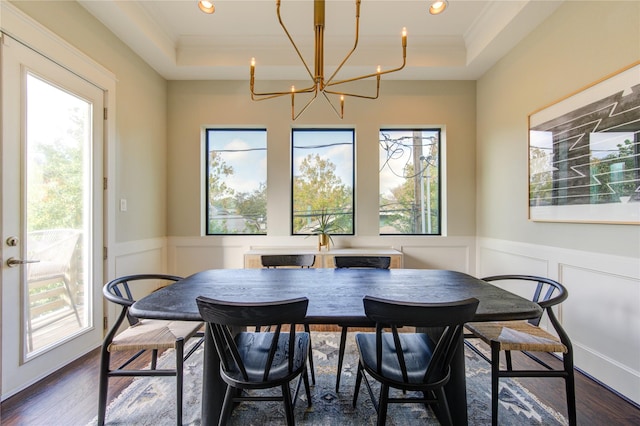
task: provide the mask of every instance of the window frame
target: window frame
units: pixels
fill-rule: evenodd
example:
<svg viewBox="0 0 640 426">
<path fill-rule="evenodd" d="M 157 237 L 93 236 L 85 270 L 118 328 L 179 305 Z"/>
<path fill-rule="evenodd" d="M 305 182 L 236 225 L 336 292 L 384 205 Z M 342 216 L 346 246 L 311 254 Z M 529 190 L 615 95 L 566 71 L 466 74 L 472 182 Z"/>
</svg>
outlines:
<svg viewBox="0 0 640 426">
<path fill-rule="evenodd" d="M 305 233 L 295 232 L 294 225 L 295 212 L 294 211 L 294 202 L 295 196 L 294 192 L 295 186 L 294 169 L 295 165 L 294 146 L 294 134 L 297 132 L 301 133 L 306 132 L 343 132 L 351 134 L 351 202 L 351 232 L 332 232 L 331 235 L 346 236 L 351 236 L 355 235 L 356 223 L 356 201 L 355 197 L 356 191 L 356 132 L 355 128 L 347 127 L 343 128 L 339 127 L 305 127 L 303 128 L 292 128 L 290 135 L 290 227 L 290 235 L 293 236 L 315 235 L 312 233 Z"/>
<path fill-rule="evenodd" d="M 265 138 L 265 159 L 268 163 L 268 131 L 266 127 L 205 127 L 204 130 L 204 185 L 204 230 L 205 236 L 264 236 L 268 235 L 268 169 L 264 177 L 266 199 L 265 202 L 265 222 L 267 225 L 264 232 L 256 233 L 214 233 L 210 231 L 209 223 L 210 193 L 209 178 L 210 168 L 209 155 L 210 141 L 209 136 L 210 132 L 231 132 L 235 131 L 240 132 L 260 132 L 264 134 Z"/>
<path fill-rule="evenodd" d="M 437 217 L 437 232 L 431 233 L 386 233 L 380 232 L 380 202 L 378 206 L 378 232 L 380 236 L 409 236 L 432 237 L 444 236 L 443 225 L 443 203 L 444 195 L 442 191 L 444 174 L 442 164 L 442 159 L 444 155 L 444 128 L 436 126 L 407 126 L 405 127 L 381 127 L 378 131 L 378 139 L 379 143 L 378 148 L 380 151 L 380 134 L 384 132 L 413 132 L 418 131 L 423 132 L 433 132 L 437 133 L 437 160 L 435 165 L 438 171 L 437 190 L 438 194 L 437 207 L 438 212 Z M 379 164 L 379 171 L 378 182 L 380 186 L 380 174 L 382 170 L 383 164 Z M 379 198 L 381 194 L 379 185 Z M 378 159 L 380 157 L 378 152 Z"/>
</svg>

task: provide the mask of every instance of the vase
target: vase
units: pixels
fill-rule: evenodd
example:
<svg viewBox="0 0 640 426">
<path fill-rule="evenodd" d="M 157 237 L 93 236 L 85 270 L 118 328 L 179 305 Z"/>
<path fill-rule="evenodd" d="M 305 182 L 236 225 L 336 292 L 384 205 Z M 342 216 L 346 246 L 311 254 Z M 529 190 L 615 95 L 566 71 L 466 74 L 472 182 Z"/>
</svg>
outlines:
<svg viewBox="0 0 640 426">
<path fill-rule="evenodd" d="M 329 251 L 330 245 L 330 238 L 328 234 L 318 234 L 318 251 L 321 251 L 322 247 L 326 247 L 327 251 Z"/>
</svg>

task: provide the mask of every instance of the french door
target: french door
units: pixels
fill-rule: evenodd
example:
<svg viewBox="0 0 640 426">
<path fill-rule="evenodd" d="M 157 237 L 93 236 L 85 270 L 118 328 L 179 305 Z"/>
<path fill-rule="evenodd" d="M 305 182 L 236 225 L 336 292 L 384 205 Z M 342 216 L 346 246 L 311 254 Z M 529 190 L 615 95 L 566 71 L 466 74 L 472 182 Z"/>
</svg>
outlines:
<svg viewBox="0 0 640 426">
<path fill-rule="evenodd" d="M 1 173 L 2 285 L 2 395 L 4 399 L 99 345 L 102 338 L 102 241 L 103 111 L 104 93 L 101 89 L 8 36 L 2 35 L 1 55 L 2 83 L 2 169 Z"/>
</svg>

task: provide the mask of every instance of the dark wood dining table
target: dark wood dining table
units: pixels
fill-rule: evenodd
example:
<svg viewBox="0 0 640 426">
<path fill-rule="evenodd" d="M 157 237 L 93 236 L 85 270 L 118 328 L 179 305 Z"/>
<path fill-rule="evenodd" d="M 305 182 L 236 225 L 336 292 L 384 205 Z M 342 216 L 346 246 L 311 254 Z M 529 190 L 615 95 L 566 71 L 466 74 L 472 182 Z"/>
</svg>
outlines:
<svg viewBox="0 0 640 426">
<path fill-rule="evenodd" d="M 374 269 L 301 269 L 278 268 L 274 269 L 218 269 L 199 272 L 149 295 L 134 303 L 130 310 L 132 315 L 143 318 L 201 321 L 195 298 L 201 295 L 221 300 L 242 302 L 283 300 L 298 297 L 307 297 L 309 301 L 306 322 L 310 324 L 330 324 L 371 325 L 364 312 L 363 297 L 368 295 L 403 301 L 424 302 L 448 302 L 474 297 L 480 301 L 474 321 L 512 320 L 533 318 L 541 315 L 541 309 L 537 304 L 465 273 L 447 270 L 405 269 L 378 270 Z M 202 425 L 217 425 L 226 387 L 219 374 L 219 361 L 211 338 L 207 332 L 205 340 L 202 403 Z M 458 350 L 452 364 L 451 380 L 445 389 L 455 425 L 467 425 L 467 416 L 464 347 L 461 337 Z"/>
</svg>

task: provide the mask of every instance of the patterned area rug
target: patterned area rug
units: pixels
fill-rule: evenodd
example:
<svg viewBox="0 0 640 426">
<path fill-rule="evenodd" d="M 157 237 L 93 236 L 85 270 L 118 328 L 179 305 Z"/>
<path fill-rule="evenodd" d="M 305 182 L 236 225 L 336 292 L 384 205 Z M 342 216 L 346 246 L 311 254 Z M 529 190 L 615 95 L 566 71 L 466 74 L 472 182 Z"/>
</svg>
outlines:
<svg viewBox="0 0 640 426">
<path fill-rule="evenodd" d="M 363 383 L 361 387 L 356 408 L 352 408 L 352 401 L 357 364 L 357 353 L 354 341 L 354 335 L 350 332 L 344 363 L 340 393 L 335 393 L 335 377 L 338 353 L 339 333 L 327 332 L 312 332 L 312 337 L 316 379 L 316 385 L 311 387 L 312 407 L 307 407 L 306 397 L 302 388 L 296 406 L 296 422 L 300 425 L 375 425 L 376 413 Z M 175 425 L 175 378 L 141 378 L 134 381 L 107 409 L 107 425 Z M 515 380 L 501 378 L 499 418 L 500 425 L 563 425 L 568 423 L 563 416 L 541 403 Z M 490 365 L 470 350 L 465 349 L 466 364 L 468 415 L 470 425 L 491 425 Z M 200 425 L 200 408 L 202 364 L 202 348 L 185 364 L 183 424 Z M 230 425 L 280 425 L 285 423 L 282 402 L 254 402 L 239 404 L 234 411 Z M 390 404 L 387 425 L 439 424 L 432 412 L 419 404 Z M 173 364 L 173 353 L 166 353 L 160 361 Z M 97 424 L 95 419 L 89 424 Z"/>
</svg>

